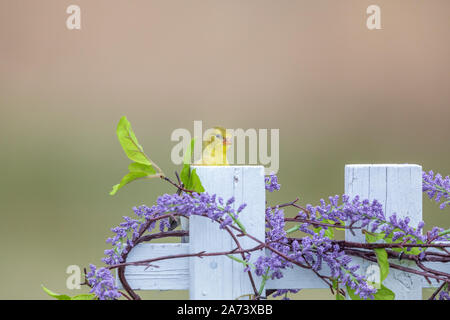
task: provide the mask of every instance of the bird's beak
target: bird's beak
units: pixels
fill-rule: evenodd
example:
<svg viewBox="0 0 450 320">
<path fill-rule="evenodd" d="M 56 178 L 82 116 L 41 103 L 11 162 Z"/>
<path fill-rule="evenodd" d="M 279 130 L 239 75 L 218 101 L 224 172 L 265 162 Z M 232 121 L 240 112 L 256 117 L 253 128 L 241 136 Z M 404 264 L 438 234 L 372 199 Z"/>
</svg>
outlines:
<svg viewBox="0 0 450 320">
<path fill-rule="evenodd" d="M 231 138 L 223 138 L 223 144 L 228 146 L 232 144 L 232 142 Z"/>
</svg>

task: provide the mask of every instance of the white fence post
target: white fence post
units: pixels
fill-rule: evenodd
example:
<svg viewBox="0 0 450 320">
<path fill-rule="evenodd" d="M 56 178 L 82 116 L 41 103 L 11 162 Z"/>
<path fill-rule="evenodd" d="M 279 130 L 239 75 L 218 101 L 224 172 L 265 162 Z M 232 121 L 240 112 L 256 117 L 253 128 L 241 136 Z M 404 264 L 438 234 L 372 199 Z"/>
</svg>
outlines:
<svg viewBox="0 0 450 320">
<path fill-rule="evenodd" d="M 407 216 L 411 219 L 411 225 L 416 226 L 422 219 L 422 167 L 418 165 L 393 165 L 387 164 L 385 165 L 347 165 L 345 168 L 345 193 L 351 197 L 358 195 L 363 199 L 378 200 L 382 205 L 387 218 L 394 213 L 403 218 Z M 413 300 L 422 299 L 422 282 L 420 278 L 414 275 L 390 268 L 390 272 L 385 282 L 387 287 L 394 292 L 397 300 Z M 355 237 L 350 231 L 346 230 L 345 236 L 347 241 L 364 242 L 366 237 L 357 231 Z M 353 258 L 355 262 L 361 263 L 361 272 L 365 272 L 372 263 L 357 258 Z M 400 263 L 414 268 L 414 262 L 401 262 Z M 394 262 L 398 264 L 399 260 Z"/>
<path fill-rule="evenodd" d="M 265 203 L 264 166 L 229 166 L 225 167 L 207 166 L 193 166 L 197 172 L 207 193 L 222 197 L 224 201 L 235 196 L 235 210 L 244 202 L 248 205 L 240 214 L 240 219 L 248 232 L 263 242 L 265 237 Z M 252 287 L 247 274 L 243 272 L 243 265 L 225 256 L 213 256 L 215 257 L 190 258 L 189 266 L 190 272 L 190 299 L 235 299 L 240 296 L 253 293 Z M 196 253 L 202 251 L 210 252 L 219 251 L 227 251 L 236 247 L 232 237 L 225 231 L 219 229 L 219 225 L 206 218 L 192 215 L 189 219 L 189 253 Z M 239 240 L 243 248 L 255 247 L 258 243 L 240 236 Z M 258 254 L 265 254 L 263 249 L 259 253 L 252 253 L 252 263 L 256 260 Z M 257 286 L 260 282 L 259 277 L 253 276 Z"/>
</svg>

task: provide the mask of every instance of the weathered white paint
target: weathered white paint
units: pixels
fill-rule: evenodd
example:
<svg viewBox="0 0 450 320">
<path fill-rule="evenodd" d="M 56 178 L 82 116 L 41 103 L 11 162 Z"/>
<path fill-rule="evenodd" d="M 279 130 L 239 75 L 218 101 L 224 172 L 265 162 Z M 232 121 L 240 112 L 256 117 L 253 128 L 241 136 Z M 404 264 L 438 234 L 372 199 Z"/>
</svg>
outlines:
<svg viewBox="0 0 450 320">
<path fill-rule="evenodd" d="M 377 199 L 383 206 L 387 218 L 394 213 L 403 218 L 407 216 L 411 219 L 411 225 L 416 226 L 422 219 L 422 170 L 421 166 L 408 164 L 400 165 L 347 165 L 345 168 L 345 193 L 351 197 L 358 195 L 362 198 L 372 200 Z M 410 299 L 422 299 L 422 282 L 419 276 L 414 275 L 396 270 L 391 268 L 388 277 L 385 281 L 387 285 L 395 294 L 397 299 L 401 300 Z M 346 230 L 346 239 L 350 241 L 361 242 L 365 242 L 365 237 L 361 232 L 357 231 L 355 237 L 350 231 Z M 358 258 L 353 259 L 362 265 L 360 271 L 364 273 L 372 263 Z M 402 262 L 403 266 L 414 267 L 414 262 Z"/>
<path fill-rule="evenodd" d="M 203 259 L 195 258 L 183 258 L 154 262 L 158 267 L 131 266 L 126 268 L 125 275 L 132 288 L 144 290 L 190 290 L 191 299 L 233 299 L 241 295 L 252 292 L 247 276 L 242 270 L 242 265 L 226 257 L 208 257 Z M 387 217 L 394 212 L 403 217 L 407 214 L 415 225 L 421 220 L 422 210 L 421 175 L 421 167 L 416 165 L 347 165 L 345 171 L 346 176 L 345 189 L 350 196 L 359 195 L 364 198 L 379 200 L 386 209 Z M 256 235 L 260 240 L 264 239 L 264 218 L 265 200 L 264 181 L 262 167 L 198 167 L 198 172 L 207 191 L 228 198 L 235 195 L 237 207 L 244 201 L 249 205 L 240 216 L 249 233 Z M 209 252 L 234 248 L 231 237 L 209 220 L 199 217 L 191 217 L 190 243 L 166 244 L 140 244 L 129 253 L 128 262 L 175 254 L 184 254 L 205 251 Z M 421 288 L 433 286 L 421 278 L 403 273 L 391 268 L 390 273 L 384 284 L 395 292 L 397 299 L 422 299 Z M 295 267 L 284 271 L 283 279 L 269 280 L 266 285 L 266 289 L 327 288 L 329 287 L 311 271 Z M 450 274 L 450 264 L 434 263 L 426 263 L 426 265 Z M 352 241 L 364 241 L 364 237 L 346 232 L 346 239 Z M 244 247 L 250 247 L 255 245 L 254 241 L 241 239 Z M 363 262 L 362 272 L 366 270 L 370 263 Z M 324 263 L 323 274 L 327 274 L 328 270 Z"/>
<path fill-rule="evenodd" d="M 247 206 L 240 215 L 240 219 L 248 232 L 264 242 L 265 218 L 265 201 L 264 170 L 263 166 L 228 166 L 224 167 L 208 166 L 195 167 L 205 189 L 209 193 L 222 197 L 225 201 L 231 197 L 235 197 L 234 205 L 236 209 L 245 201 Z M 244 266 L 225 256 L 215 256 L 217 257 L 190 258 L 190 299 L 233 299 L 242 295 L 252 293 L 252 288 L 247 274 L 243 272 Z M 219 229 L 219 225 L 206 218 L 192 215 L 189 219 L 190 240 L 190 252 L 195 253 L 205 250 L 209 252 L 220 251 L 229 251 L 236 247 L 232 237 L 226 232 Z M 244 248 L 254 247 L 258 244 L 252 240 L 241 237 L 239 240 Z M 257 258 L 257 252 L 251 256 L 253 262 Z M 259 279 L 254 279 L 258 283 Z"/>
<path fill-rule="evenodd" d="M 145 270 L 145 266 L 129 266 L 126 268 L 125 275 L 133 289 L 146 290 L 189 290 L 189 258 L 180 258 L 178 259 L 159 261 L 154 263 L 158 268 L 152 267 Z M 306 289 L 329 288 L 326 284 L 315 275 L 312 271 L 298 267 L 283 270 L 284 277 L 280 279 L 268 280 L 266 284 L 266 289 L 295 289 L 302 288 Z M 189 244 L 158 244 L 145 243 L 147 244 L 141 244 L 134 248 L 127 261 L 136 261 L 160 257 L 165 255 L 180 254 L 189 254 Z M 450 273 L 450 265 L 439 263 L 426 263 L 426 265 L 440 271 Z M 436 284 L 430 285 L 424 278 L 422 282 L 422 287 L 426 288 L 431 287 L 436 287 Z M 324 264 L 321 273 L 328 274 L 328 267 Z M 390 283 L 387 283 L 388 288 Z"/>
<path fill-rule="evenodd" d="M 179 259 L 161 260 L 152 264 L 159 267 L 133 266 L 127 266 L 125 269 L 125 276 L 131 288 L 138 290 L 184 290 L 188 289 L 189 283 L 189 262 L 187 258 L 180 258 Z M 127 262 L 132 262 L 156 258 L 169 255 L 182 254 L 187 254 L 189 251 L 189 244 L 181 243 L 169 243 L 165 244 L 157 243 L 140 243 L 128 254 Z M 119 288 L 123 288 L 120 282 L 117 278 L 117 284 Z"/>
</svg>

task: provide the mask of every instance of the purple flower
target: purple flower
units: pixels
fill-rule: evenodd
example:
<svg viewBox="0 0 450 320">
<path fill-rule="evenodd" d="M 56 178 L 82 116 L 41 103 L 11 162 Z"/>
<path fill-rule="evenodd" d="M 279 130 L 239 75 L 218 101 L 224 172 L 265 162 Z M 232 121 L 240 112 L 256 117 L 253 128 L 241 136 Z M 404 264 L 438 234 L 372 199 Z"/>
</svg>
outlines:
<svg viewBox="0 0 450 320">
<path fill-rule="evenodd" d="M 280 190 L 281 185 L 278 183 L 278 179 L 276 175 L 273 173 L 271 173 L 270 176 L 265 177 L 265 189 L 270 192 L 274 192 L 276 190 Z"/>
<path fill-rule="evenodd" d="M 121 296 L 115 284 L 115 280 L 109 269 L 102 267 L 104 268 L 97 269 L 96 266 L 91 264 L 90 267 L 91 271 L 87 274 L 87 278 L 89 285 L 93 288 L 89 291 L 95 294 L 99 300 L 113 300 L 117 299 Z"/>
<path fill-rule="evenodd" d="M 188 217 L 192 215 L 202 215 L 220 223 L 220 227 L 223 228 L 232 224 L 233 220 L 231 216 L 238 218 L 238 214 L 245 208 L 245 204 L 240 205 L 237 211 L 233 209 L 235 200 L 233 197 L 227 200 L 223 208 L 224 202 L 222 198 L 206 193 L 191 193 L 193 194 L 182 193 L 181 195 L 175 194 L 165 194 L 157 198 L 156 205 L 149 207 L 143 205 L 132 209 L 138 218 L 136 220 L 129 217 L 123 217 L 124 221 L 118 226 L 111 229 L 114 234 L 114 236 L 107 239 L 107 243 L 109 243 L 114 247 L 104 251 L 106 257 L 101 260 L 108 265 L 113 265 L 124 262 L 123 256 L 129 252 L 139 235 L 145 232 L 151 232 L 156 228 L 157 224 L 155 219 L 164 215 L 176 214 Z M 167 231 L 170 225 L 168 217 L 159 219 L 159 228 L 160 232 Z"/>
<path fill-rule="evenodd" d="M 292 268 L 296 263 L 309 267 L 318 272 L 322 269 L 323 262 L 329 266 L 332 278 L 339 278 L 343 284 L 357 290 L 357 293 L 363 298 L 372 298 L 376 290 L 368 285 L 363 277 L 355 273 L 359 267 L 358 265 L 350 265 L 352 259 L 348 256 L 336 245 L 329 238 L 325 237 L 325 230 L 323 229 L 317 233 L 308 228 L 310 225 L 306 223 L 300 225 L 300 230 L 308 233 L 311 236 L 305 236 L 299 241 L 295 240 L 290 243 L 285 230 L 284 211 L 277 207 L 273 209 L 269 207 L 266 210 L 266 242 L 272 248 L 281 253 L 284 257 L 272 251 L 270 255 L 264 256 L 260 256 L 255 263 L 255 273 L 259 276 L 265 276 L 275 279 L 281 278 L 283 269 Z M 327 206 L 323 201 L 322 206 Z"/>
<path fill-rule="evenodd" d="M 450 298 L 449 291 L 446 291 L 444 290 L 440 292 L 439 296 L 439 300 L 450 300 Z"/>
<path fill-rule="evenodd" d="M 422 189 L 427 195 L 430 199 L 434 199 L 438 203 L 443 202 L 440 204 L 440 208 L 443 209 L 448 205 L 450 205 L 450 179 L 449 175 L 444 178 L 439 174 L 434 175 L 434 171 L 430 171 L 426 174 L 425 170 L 422 174 L 423 182 Z"/>
</svg>

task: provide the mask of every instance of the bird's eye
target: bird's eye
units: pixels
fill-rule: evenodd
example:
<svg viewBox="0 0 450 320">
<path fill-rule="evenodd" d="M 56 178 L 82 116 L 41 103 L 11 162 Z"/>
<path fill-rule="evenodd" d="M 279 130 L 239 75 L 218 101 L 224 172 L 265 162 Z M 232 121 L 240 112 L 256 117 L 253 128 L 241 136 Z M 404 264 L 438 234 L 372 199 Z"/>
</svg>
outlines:
<svg viewBox="0 0 450 320">
<path fill-rule="evenodd" d="M 222 137 L 219 135 L 221 134 L 219 134 L 214 135 L 218 138 Z"/>
</svg>

